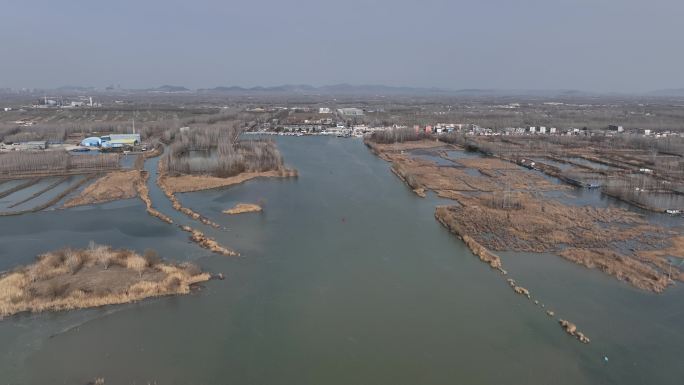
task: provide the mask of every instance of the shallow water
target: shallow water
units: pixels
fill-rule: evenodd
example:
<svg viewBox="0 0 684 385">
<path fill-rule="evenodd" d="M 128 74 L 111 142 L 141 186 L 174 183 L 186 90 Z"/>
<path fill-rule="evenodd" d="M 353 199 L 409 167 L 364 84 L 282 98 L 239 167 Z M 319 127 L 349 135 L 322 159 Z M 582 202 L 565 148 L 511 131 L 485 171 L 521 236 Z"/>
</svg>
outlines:
<svg viewBox="0 0 684 385">
<path fill-rule="evenodd" d="M 12 194 L 0 201 L 0 211 L 10 212 L 30 210 L 47 203 L 51 201 L 61 194 L 67 189 L 82 180 L 85 177 L 82 175 L 70 176 L 53 188 L 25 202 L 10 208 L 10 206 L 32 196 L 33 193 L 39 192 L 63 178 L 45 178 L 35 185 Z M 56 204 L 53 206 L 60 206 Z M 85 187 L 84 185 L 81 189 Z"/>
<path fill-rule="evenodd" d="M 0 270 L 30 261 L 38 253 L 64 246 L 85 247 L 90 240 L 141 251 L 148 247 L 176 260 L 194 260 L 209 271 L 226 273 L 226 281 L 209 281 L 201 291 L 184 297 L 154 299 L 134 304 L 75 312 L 14 316 L 0 323 L 0 384 L 80 384 L 102 376 L 110 383 L 209 384 L 354 384 L 489 384 L 493 383 L 562 384 L 674 384 L 684 376 L 681 360 L 684 293 L 679 286 L 660 296 L 641 292 L 598 272 L 587 270 L 554 256 L 504 255 L 504 264 L 511 274 L 564 317 L 575 322 L 594 342 L 584 346 L 562 332 L 558 325 L 533 304 L 512 292 L 503 278 L 473 256 L 462 243 L 434 221 L 435 198 L 420 199 L 390 172 L 388 164 L 371 154 L 360 142 L 324 137 L 278 138 L 278 145 L 288 164 L 299 170 L 299 179 L 258 179 L 230 188 L 178 195 L 183 203 L 227 228 L 219 230 L 207 229 L 207 233 L 244 255 L 233 259 L 212 254 L 187 242 L 187 234 L 146 214 L 142 203 L 136 199 L 107 204 L 0 219 Z M 176 220 L 204 230 L 203 226 L 176 212 L 158 188 L 150 192 L 156 207 Z M 265 208 L 263 213 L 226 216 L 219 212 L 239 202 L 259 202 Z M 152 182 L 156 176 L 156 158 L 146 163 Z"/>
<path fill-rule="evenodd" d="M 51 177 L 49 178 L 43 178 L 33 185 L 17 191 L 3 198 L 0 198 L 0 211 L 8 211 L 9 206 L 15 203 L 23 200 L 29 197 L 33 194 L 47 187 L 55 182 L 60 178 L 56 177 Z M 24 180 L 20 181 L 17 185 L 26 181 Z"/>
<path fill-rule="evenodd" d="M 616 169 L 612 167 L 611 166 L 582 158 L 578 157 L 567 157 L 565 159 L 571 162 L 582 165 L 590 167 L 596 170 L 607 170 Z"/>
<path fill-rule="evenodd" d="M 545 158 L 532 158 L 533 161 L 539 163 L 543 163 L 552 166 L 556 167 L 562 171 L 570 169 L 574 167 L 573 165 L 569 163 L 565 163 Z"/>
</svg>

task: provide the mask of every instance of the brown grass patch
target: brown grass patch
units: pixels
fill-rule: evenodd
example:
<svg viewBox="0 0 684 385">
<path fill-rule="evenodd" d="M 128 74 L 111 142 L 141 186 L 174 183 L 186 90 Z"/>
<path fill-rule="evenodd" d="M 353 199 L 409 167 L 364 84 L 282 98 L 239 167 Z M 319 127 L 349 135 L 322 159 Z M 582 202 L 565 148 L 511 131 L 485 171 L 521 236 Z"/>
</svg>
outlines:
<svg viewBox="0 0 684 385">
<path fill-rule="evenodd" d="M 134 198 L 137 194 L 137 185 L 142 182 L 142 177 L 140 172 L 135 169 L 130 171 L 118 171 L 109 173 L 88 186 L 77 196 L 71 199 L 64 204 L 64 208 L 68 208 L 77 206 L 104 203 L 117 200 Z"/>
<path fill-rule="evenodd" d="M 281 170 L 276 170 L 261 172 L 245 172 L 231 177 L 223 178 L 204 175 L 194 175 L 170 176 L 166 177 L 164 183 L 170 191 L 174 193 L 191 192 L 230 186 L 242 183 L 252 179 L 264 177 L 283 178 L 294 177 L 298 176 L 296 170 L 286 169 Z"/>
<path fill-rule="evenodd" d="M 233 208 L 229 209 L 223 211 L 223 213 L 231 215 L 239 214 L 243 213 L 260 212 L 264 209 L 262 207 L 256 204 L 238 203 Z"/>
<path fill-rule="evenodd" d="M 211 275 L 201 272 L 195 265 L 164 263 L 148 255 L 142 256 L 132 251 L 91 244 L 87 249 L 65 249 L 40 255 L 34 264 L 18 268 L 13 271 L 0 276 L 0 318 L 23 312 L 58 311 L 132 302 L 155 296 L 186 294 L 190 292 L 190 287 L 197 283 L 209 280 Z"/>
<path fill-rule="evenodd" d="M 671 282 L 666 270 L 669 266 L 664 255 L 681 255 L 681 240 L 675 242 L 665 250 L 662 245 L 669 235 L 664 229 L 647 224 L 638 214 L 622 209 L 567 206 L 556 201 L 539 198 L 525 193 L 512 194 L 510 200 L 514 205 L 507 207 L 499 206 L 500 200 L 490 194 L 474 197 L 451 193 L 448 197 L 459 201 L 460 206 L 439 207 L 435 216 L 453 232 L 463 237 L 470 236 L 480 245 L 488 249 L 556 253 L 569 260 L 590 268 L 595 268 L 642 289 L 661 293 Z M 618 251 L 619 244 L 636 244 L 638 248 L 651 250 L 647 252 Z M 680 273 L 675 267 L 673 276 L 676 280 Z"/>
</svg>

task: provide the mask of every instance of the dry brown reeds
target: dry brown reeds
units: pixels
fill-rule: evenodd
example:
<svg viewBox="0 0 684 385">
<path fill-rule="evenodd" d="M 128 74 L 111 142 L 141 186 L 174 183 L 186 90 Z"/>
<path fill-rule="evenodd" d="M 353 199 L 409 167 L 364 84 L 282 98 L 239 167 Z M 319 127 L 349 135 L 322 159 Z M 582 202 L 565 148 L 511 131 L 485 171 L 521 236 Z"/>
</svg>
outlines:
<svg viewBox="0 0 684 385">
<path fill-rule="evenodd" d="M 195 265 L 163 263 L 156 257 L 156 253 L 147 252 L 142 256 L 132 251 L 97 245 L 91 242 L 87 249 L 64 249 L 40 255 L 34 264 L 17 268 L 10 272 L 0 275 L 0 318 L 26 311 L 37 312 L 66 310 L 132 302 L 149 297 L 189 293 L 191 285 L 211 279 L 210 274 L 202 273 Z"/>
</svg>

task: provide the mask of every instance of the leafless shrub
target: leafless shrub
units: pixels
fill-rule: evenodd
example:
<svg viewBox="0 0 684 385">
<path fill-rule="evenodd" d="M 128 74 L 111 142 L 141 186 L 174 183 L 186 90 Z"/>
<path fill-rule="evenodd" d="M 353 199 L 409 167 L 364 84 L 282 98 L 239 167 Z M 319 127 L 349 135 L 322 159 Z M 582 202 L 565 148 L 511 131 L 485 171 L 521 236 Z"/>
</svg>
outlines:
<svg viewBox="0 0 684 385">
<path fill-rule="evenodd" d="M 381 131 L 377 131 L 371 134 L 370 140 L 379 143 L 383 144 L 400 143 L 408 141 L 414 141 L 431 138 L 431 135 L 426 133 L 423 131 L 418 131 L 407 128 L 394 128 L 396 129 Z"/>
<path fill-rule="evenodd" d="M 487 197 L 482 199 L 483 205 L 494 209 L 513 210 L 520 210 L 524 208 L 523 202 L 518 198 L 508 196 L 505 192 L 503 195 Z"/>
<path fill-rule="evenodd" d="M 194 128 L 186 132 L 174 131 L 165 133 L 165 140 L 173 140 L 165 156 L 167 171 L 172 174 L 203 174 L 221 177 L 228 177 L 247 171 L 263 171 L 276 170 L 282 168 L 283 162 L 282 157 L 272 142 L 267 140 L 238 140 L 242 129 L 233 124 L 226 127 L 208 127 Z"/>
<path fill-rule="evenodd" d="M 144 252 L 143 257 L 146 261 L 147 262 L 147 266 L 152 267 L 161 262 L 161 258 L 155 250 L 151 249 L 146 249 Z"/>
<path fill-rule="evenodd" d="M 141 277 L 148 265 L 148 263 L 146 259 L 140 256 L 136 255 L 131 255 L 126 260 L 126 268 L 137 271 L 140 277 Z"/>
<path fill-rule="evenodd" d="M 175 276 L 171 277 L 165 281 L 166 287 L 167 290 L 172 292 L 177 290 L 180 286 L 182 282 L 181 283 L 181 279 Z"/>
<path fill-rule="evenodd" d="M 85 261 L 83 256 L 80 252 L 72 250 L 68 250 L 66 254 L 66 258 L 64 264 L 70 273 L 74 274 L 80 270 L 83 265 Z"/>
<path fill-rule="evenodd" d="M 191 263 L 187 263 L 182 266 L 186 273 L 187 273 L 191 276 L 194 276 L 202 273 L 201 269 L 196 265 Z"/>
<path fill-rule="evenodd" d="M 0 154 L 0 174 L 6 174 L 10 175 L 15 174 L 34 173 L 57 172 L 64 172 L 74 170 L 105 170 L 119 168 L 119 156 L 115 154 L 81 155 L 71 155 L 64 151 L 47 151 L 31 152 L 17 151 L 3 154 Z"/>
</svg>

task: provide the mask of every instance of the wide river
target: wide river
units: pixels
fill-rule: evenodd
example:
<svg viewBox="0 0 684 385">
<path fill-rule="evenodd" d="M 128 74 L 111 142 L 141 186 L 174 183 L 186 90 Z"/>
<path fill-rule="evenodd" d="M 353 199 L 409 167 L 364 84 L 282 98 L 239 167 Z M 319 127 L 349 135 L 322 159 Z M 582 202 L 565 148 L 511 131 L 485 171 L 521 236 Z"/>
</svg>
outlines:
<svg viewBox="0 0 684 385">
<path fill-rule="evenodd" d="M 684 378 L 684 291 L 680 284 L 660 295 L 642 292 L 597 271 L 591 271 L 551 255 L 503 253 L 503 263 L 508 272 L 561 317 L 574 321 L 593 341 L 588 345 L 580 344 L 532 302 L 514 293 L 500 277 L 434 220 L 434 207 L 442 202 L 433 197 L 419 198 L 391 173 L 388 164 L 371 154 L 360 140 L 319 137 L 277 138 L 287 164 L 299 170 L 299 179 L 256 180 L 231 188 L 179 195 L 184 204 L 227 227 L 219 230 L 193 225 L 243 254 L 232 258 L 215 255 L 188 242 L 187 233 L 147 215 L 139 199 L 87 207 L 0 218 L 0 271 L 32 261 L 36 254 L 64 246 L 85 247 L 89 241 L 140 250 L 151 247 L 167 258 L 194 261 L 208 271 L 227 275 L 224 281 L 211 281 L 189 296 L 152 299 L 133 304 L 50 314 L 24 314 L 0 321 L 0 384 L 83 384 L 103 376 L 108 384 L 597 384 L 681 384 Z M 262 202 L 265 212 L 229 217 L 220 212 L 238 202 Z M 182 223 L 193 222 L 174 210 L 156 187 L 151 192 L 156 207 Z M 151 159 L 145 167 L 154 174 L 157 160 Z"/>
</svg>

